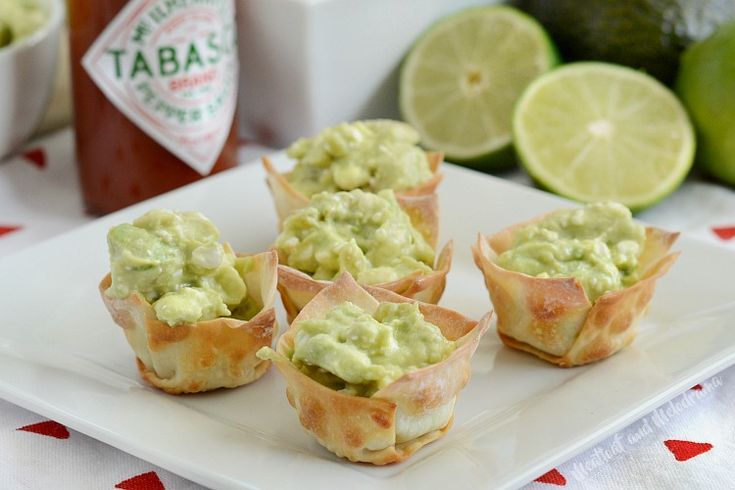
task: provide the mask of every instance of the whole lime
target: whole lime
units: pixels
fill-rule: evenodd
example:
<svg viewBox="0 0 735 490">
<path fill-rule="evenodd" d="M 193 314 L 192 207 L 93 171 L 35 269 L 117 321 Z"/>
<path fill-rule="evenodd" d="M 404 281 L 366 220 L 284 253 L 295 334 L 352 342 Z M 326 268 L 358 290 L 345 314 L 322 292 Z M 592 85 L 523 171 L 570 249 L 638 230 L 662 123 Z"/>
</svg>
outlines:
<svg viewBox="0 0 735 490">
<path fill-rule="evenodd" d="M 714 176 L 731 185 L 735 184 L 735 21 L 722 26 L 708 39 L 692 46 L 682 56 L 681 67 L 675 88 L 687 108 L 694 123 L 698 136 L 697 162 Z"/>
<path fill-rule="evenodd" d="M 716 27 L 735 16 L 735 0 L 516 0 L 517 5 L 538 19 L 545 27 L 557 44 L 563 59 L 570 61 L 579 60 L 593 60 L 606 61 L 642 69 L 665 83 L 670 84 L 676 75 L 681 52 L 692 43 L 707 38 Z"/>
</svg>

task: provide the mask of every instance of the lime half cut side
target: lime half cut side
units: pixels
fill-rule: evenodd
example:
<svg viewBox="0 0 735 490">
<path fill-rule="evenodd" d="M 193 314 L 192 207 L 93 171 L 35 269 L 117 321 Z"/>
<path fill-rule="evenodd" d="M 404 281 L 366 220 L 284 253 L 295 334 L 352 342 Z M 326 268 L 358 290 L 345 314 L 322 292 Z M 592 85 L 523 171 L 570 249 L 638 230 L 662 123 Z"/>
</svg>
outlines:
<svg viewBox="0 0 735 490">
<path fill-rule="evenodd" d="M 466 163 L 489 170 L 503 165 L 502 156 L 510 153 L 513 108 L 519 96 L 531 81 L 558 63 L 555 49 L 541 26 L 530 17 L 511 7 L 493 6 L 466 10 L 439 22 L 427 30 L 412 48 L 401 67 L 399 103 L 403 117 L 419 131 L 423 147 L 444 152 L 448 160 L 460 163 Z"/>
<path fill-rule="evenodd" d="M 655 203 L 676 189 L 686 176 L 693 162 L 695 139 L 692 126 L 682 105 L 670 91 L 654 78 L 632 69 L 605 63 L 581 62 L 566 65 L 540 77 L 529 86 L 517 104 L 513 120 L 513 126 L 516 150 L 525 168 L 535 180 L 552 192 L 583 202 L 614 200 L 638 211 Z"/>
</svg>

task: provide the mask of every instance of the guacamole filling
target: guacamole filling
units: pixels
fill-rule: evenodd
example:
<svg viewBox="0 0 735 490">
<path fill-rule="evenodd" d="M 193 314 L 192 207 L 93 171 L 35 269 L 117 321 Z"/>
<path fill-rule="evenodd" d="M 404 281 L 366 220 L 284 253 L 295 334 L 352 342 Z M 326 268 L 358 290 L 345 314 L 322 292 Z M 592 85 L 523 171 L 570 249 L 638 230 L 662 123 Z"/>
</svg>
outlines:
<svg viewBox="0 0 735 490">
<path fill-rule="evenodd" d="M 323 319 L 314 319 L 301 322 L 296 333 L 291 361 L 302 372 L 316 381 L 328 387 L 348 394 L 367 397 L 401 377 L 404 373 L 437 363 L 447 358 L 455 348 L 455 343 L 445 338 L 437 326 L 426 321 L 415 303 L 381 303 L 372 315 L 350 302 L 345 302 L 329 311 Z"/>
<path fill-rule="evenodd" d="M 296 189 L 308 196 L 324 191 L 335 192 L 345 190 L 361 189 L 373 192 L 385 189 L 404 190 L 418 186 L 433 177 L 425 151 L 418 147 L 419 135 L 410 125 L 401 122 L 385 120 L 344 123 L 332 128 L 327 128 L 313 138 L 300 138 L 287 149 L 288 156 L 297 160 L 295 167 L 287 178 Z"/>
<path fill-rule="evenodd" d="M 112 283 L 105 293 L 112 298 L 124 299 L 135 291 L 151 303 L 159 320 L 172 326 L 230 316 L 248 320 L 259 309 L 253 300 L 248 300 L 244 274 L 252 268 L 252 259 L 248 257 L 236 257 L 228 245 L 219 243 L 219 230 L 200 213 L 163 210 L 152 210 L 137 219 L 131 224 L 122 224 L 111 228 L 107 237 L 110 259 Z"/>
<path fill-rule="evenodd" d="M 542 278 L 557 277 L 574 277 L 580 282 L 590 300 L 594 301 L 607 292 L 629 287 L 640 279 L 638 260 L 645 244 L 645 228 L 632 220 L 631 212 L 623 205 L 609 202 L 591 204 L 582 209 L 564 210 L 553 213 L 539 222 L 523 227 L 514 233 L 512 247 L 498 256 L 495 263 L 506 269 Z"/>
<path fill-rule="evenodd" d="M 384 190 L 376 194 L 355 190 L 350 192 L 322 193 L 313 196 L 308 207 L 298 210 L 285 221 L 283 230 L 276 240 L 276 247 L 284 263 L 310 275 L 317 280 L 333 280 L 346 270 L 361 284 L 375 284 L 393 281 L 415 272 L 431 272 L 434 259 L 434 250 L 413 226 L 407 214 L 403 212 L 391 190 Z"/>
<path fill-rule="evenodd" d="M 32 34 L 46 22 L 47 18 L 46 12 L 34 0 L 0 0 L 0 48 L 19 40 Z"/>
</svg>

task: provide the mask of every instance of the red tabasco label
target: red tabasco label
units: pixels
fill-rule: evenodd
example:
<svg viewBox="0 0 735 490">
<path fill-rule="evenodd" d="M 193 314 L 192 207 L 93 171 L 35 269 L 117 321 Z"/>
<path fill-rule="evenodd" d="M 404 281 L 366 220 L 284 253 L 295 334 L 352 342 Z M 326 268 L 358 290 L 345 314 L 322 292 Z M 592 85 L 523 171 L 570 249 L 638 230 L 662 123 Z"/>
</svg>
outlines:
<svg viewBox="0 0 735 490">
<path fill-rule="evenodd" d="M 130 0 L 95 41 L 83 58 L 82 64 L 92 79 L 112 103 L 134 123 L 172 153 L 203 175 L 209 174 L 223 147 L 231 127 L 236 106 L 238 66 L 235 44 L 236 40 L 234 0 Z"/>
</svg>

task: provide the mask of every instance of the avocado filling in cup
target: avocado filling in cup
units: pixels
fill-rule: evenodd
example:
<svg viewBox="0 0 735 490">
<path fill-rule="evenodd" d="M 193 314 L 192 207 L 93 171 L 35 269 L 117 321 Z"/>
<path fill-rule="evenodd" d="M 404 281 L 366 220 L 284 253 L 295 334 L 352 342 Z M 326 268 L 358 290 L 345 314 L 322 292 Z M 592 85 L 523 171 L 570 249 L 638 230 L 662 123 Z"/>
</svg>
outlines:
<svg viewBox="0 0 735 490">
<path fill-rule="evenodd" d="M 492 236 L 480 235 L 472 250 L 475 262 L 483 274 L 488 291 L 498 317 L 497 330 L 502 341 L 508 346 L 531 353 L 549 362 L 565 367 L 585 364 L 607 358 L 631 343 L 636 335 L 635 321 L 643 315 L 653 296 L 656 281 L 668 271 L 678 257 L 678 253 L 667 253 L 679 234 L 635 223 L 629 210 L 621 204 L 605 202 L 589 204 L 586 208 L 556 211 L 510 227 Z"/>
<path fill-rule="evenodd" d="M 274 251 L 246 256 L 236 255 L 228 243 L 220 243 L 218 229 L 200 213 L 163 210 L 152 210 L 129 224 L 116 225 L 107 233 L 111 273 L 106 275 L 99 287 L 102 298 L 114 321 L 121 327 L 136 356 L 137 365 L 142 377 L 152 385 L 172 394 L 198 392 L 224 387 L 236 387 L 252 382 L 264 374 L 269 364 L 254 355 L 260 347 L 270 345 L 276 328 L 274 304 L 277 281 L 277 255 Z"/>
<path fill-rule="evenodd" d="M 262 158 L 267 175 L 267 182 L 273 195 L 280 224 L 296 210 L 307 206 L 311 197 L 321 192 L 351 191 L 357 189 L 369 192 L 391 189 L 399 196 L 425 195 L 434 193 L 443 176 L 438 171 L 444 155 L 437 152 L 426 153 L 418 146 L 419 135 L 414 128 L 403 122 L 387 120 L 369 120 L 341 124 L 324 130 L 312 138 L 300 138 L 287 149 L 287 155 L 296 161 L 293 170 L 280 174 L 267 157 Z"/>
<path fill-rule="evenodd" d="M 304 308 L 278 342 L 276 350 L 265 347 L 258 352 L 259 357 L 273 361 L 286 380 L 288 401 L 297 412 L 302 426 L 330 451 L 351 461 L 382 465 L 405 460 L 420 448 L 444 435 L 450 428 L 458 395 L 470 378 L 470 362 L 481 337 L 489 327 L 493 313 L 488 313 L 478 322 L 446 308 L 414 301 L 380 288 L 359 285 L 349 273 L 345 273 L 315 296 Z"/>
</svg>

